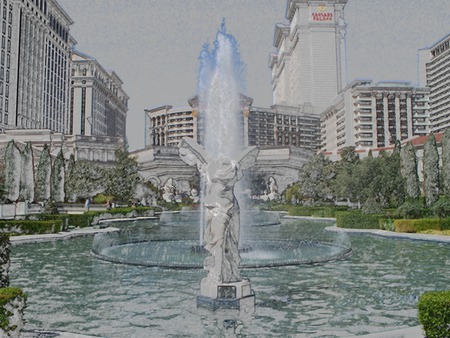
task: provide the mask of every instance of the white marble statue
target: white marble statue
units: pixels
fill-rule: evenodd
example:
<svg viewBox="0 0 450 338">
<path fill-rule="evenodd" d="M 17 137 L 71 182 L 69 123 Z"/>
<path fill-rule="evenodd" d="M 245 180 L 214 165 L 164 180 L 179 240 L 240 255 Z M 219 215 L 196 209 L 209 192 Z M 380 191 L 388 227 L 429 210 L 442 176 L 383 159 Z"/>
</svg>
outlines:
<svg viewBox="0 0 450 338">
<path fill-rule="evenodd" d="M 162 195 L 163 199 L 167 202 L 173 202 L 175 199 L 175 193 L 176 189 L 174 180 L 171 178 L 169 178 L 166 182 L 163 187 L 163 193 Z"/>
<path fill-rule="evenodd" d="M 238 248 L 240 226 L 238 202 L 234 194 L 234 186 L 243 176 L 242 171 L 252 166 L 255 162 L 259 150 L 255 147 L 248 148 L 238 156 L 236 161 L 224 156 L 213 158 L 200 146 L 190 138 L 183 138 L 179 144 L 179 151 L 181 159 L 189 165 L 196 166 L 206 182 L 206 188 L 204 202 L 206 209 L 206 227 L 204 237 L 205 247 L 211 254 L 205 261 L 205 270 L 210 271 L 207 278 L 212 282 L 220 284 L 238 282 L 242 280 L 239 270 L 240 258 Z"/>
</svg>

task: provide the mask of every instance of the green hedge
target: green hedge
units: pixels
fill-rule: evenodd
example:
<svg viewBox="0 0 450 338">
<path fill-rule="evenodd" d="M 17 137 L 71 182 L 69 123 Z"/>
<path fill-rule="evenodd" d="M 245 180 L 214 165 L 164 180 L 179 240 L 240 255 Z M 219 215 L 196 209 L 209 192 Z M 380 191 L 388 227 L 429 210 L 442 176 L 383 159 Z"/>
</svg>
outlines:
<svg viewBox="0 0 450 338">
<path fill-rule="evenodd" d="M 40 214 L 36 216 L 38 220 L 43 220 L 48 221 L 57 220 L 61 221 L 62 225 L 61 231 L 67 230 L 69 226 L 79 227 L 81 228 L 90 226 L 95 215 L 91 215 L 98 212 L 88 212 L 90 213 L 78 214 Z"/>
<path fill-rule="evenodd" d="M 300 216 L 319 217 L 323 217 L 332 218 L 336 217 L 336 213 L 338 212 L 345 211 L 349 208 L 345 207 L 310 207 L 300 206 L 296 206 L 294 207 L 290 207 L 288 210 L 290 216 Z"/>
<path fill-rule="evenodd" d="M 41 234 L 56 233 L 61 231 L 63 223 L 61 219 L 55 219 L 51 220 L 0 220 L 0 227 L 1 231 L 9 233 L 22 234 Z"/>
<path fill-rule="evenodd" d="M 395 227 L 395 231 L 398 232 L 411 233 L 415 233 L 426 230 L 445 230 L 450 229 L 450 219 L 429 219 L 398 219 L 394 220 Z"/>
<path fill-rule="evenodd" d="M 16 327 L 10 327 L 10 322 L 9 320 L 12 313 L 5 309 L 5 305 L 12 302 L 15 298 L 22 298 L 26 300 L 26 296 L 21 289 L 17 288 L 8 287 L 6 288 L 0 288 L 0 331 L 9 335 L 10 332 L 16 330 Z"/>
<path fill-rule="evenodd" d="M 380 220 L 384 220 L 387 216 L 383 215 L 363 214 L 359 211 L 341 211 L 336 213 L 336 223 L 337 227 L 345 228 L 358 229 L 380 229 Z"/>
<path fill-rule="evenodd" d="M 434 292 L 430 292 L 423 294 L 419 297 L 418 310 L 418 318 L 423 327 L 427 338 L 441 338 L 450 337 L 450 291 L 436 291 Z"/>
</svg>

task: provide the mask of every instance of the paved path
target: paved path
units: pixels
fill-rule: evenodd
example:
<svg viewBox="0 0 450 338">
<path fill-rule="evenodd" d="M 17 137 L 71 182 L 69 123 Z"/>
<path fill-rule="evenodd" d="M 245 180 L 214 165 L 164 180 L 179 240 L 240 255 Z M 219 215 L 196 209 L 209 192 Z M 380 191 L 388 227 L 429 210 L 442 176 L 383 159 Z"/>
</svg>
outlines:
<svg viewBox="0 0 450 338">
<path fill-rule="evenodd" d="M 72 230 L 67 232 L 62 232 L 51 234 L 24 235 L 16 236 L 11 236 L 10 239 L 11 244 L 14 245 L 26 243 L 33 243 L 64 239 L 87 236 L 93 235 L 97 233 L 108 232 L 113 232 L 121 230 L 113 227 L 103 228 L 86 227 L 86 228 Z"/>
<path fill-rule="evenodd" d="M 376 236 L 388 238 L 401 239 L 405 239 L 421 241 L 430 241 L 437 242 L 450 243 L 450 236 L 440 235 L 423 234 L 411 233 L 401 233 L 383 230 L 371 229 L 356 229 L 340 228 L 335 226 L 331 226 L 326 228 L 326 230 L 331 231 L 343 231 L 347 233 L 356 234 L 363 234 Z"/>
</svg>

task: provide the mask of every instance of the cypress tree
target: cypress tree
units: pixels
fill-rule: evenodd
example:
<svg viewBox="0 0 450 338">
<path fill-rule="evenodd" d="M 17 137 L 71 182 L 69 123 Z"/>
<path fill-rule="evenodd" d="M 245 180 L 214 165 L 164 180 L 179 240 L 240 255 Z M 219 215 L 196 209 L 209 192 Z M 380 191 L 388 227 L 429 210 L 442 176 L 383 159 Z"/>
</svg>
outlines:
<svg viewBox="0 0 450 338">
<path fill-rule="evenodd" d="M 56 158 L 53 165 L 51 177 L 51 188 L 52 200 L 56 202 L 63 202 L 65 197 L 64 190 L 65 175 L 64 164 L 64 159 L 63 154 L 61 149 Z"/>
<path fill-rule="evenodd" d="M 442 163 L 441 176 L 443 193 L 448 197 L 450 197 L 450 129 L 446 129 L 443 136 L 442 141 Z"/>
<path fill-rule="evenodd" d="M 415 149 L 411 142 L 408 142 L 405 147 L 402 148 L 400 153 L 401 159 L 401 173 L 405 181 L 406 194 L 408 198 L 415 199 L 419 198 L 420 194 L 420 186 L 418 173 L 417 168 L 417 158 Z"/>
<path fill-rule="evenodd" d="M 23 152 L 21 154 L 22 157 L 21 162 L 20 190 L 20 194 L 25 200 L 30 201 L 34 201 L 34 174 L 33 155 L 32 150 L 31 143 L 27 143 L 24 148 Z"/>
<path fill-rule="evenodd" d="M 42 202 L 47 201 L 50 197 L 50 188 L 51 166 L 51 159 L 49 149 L 46 143 L 42 151 L 40 156 L 39 161 L 37 168 L 36 178 L 35 199 Z"/>
<path fill-rule="evenodd" d="M 21 155 L 19 150 L 12 139 L 8 144 L 6 148 L 5 155 L 5 182 L 6 198 L 12 201 L 16 201 L 19 197 L 20 191 L 20 175 L 17 175 L 18 171 L 20 174 L 21 166 Z"/>
<path fill-rule="evenodd" d="M 424 146 L 423 165 L 424 187 L 426 206 L 429 207 L 433 205 L 437 201 L 439 197 L 439 157 L 437 148 L 436 141 L 434 134 L 431 134 L 428 138 Z"/>
</svg>

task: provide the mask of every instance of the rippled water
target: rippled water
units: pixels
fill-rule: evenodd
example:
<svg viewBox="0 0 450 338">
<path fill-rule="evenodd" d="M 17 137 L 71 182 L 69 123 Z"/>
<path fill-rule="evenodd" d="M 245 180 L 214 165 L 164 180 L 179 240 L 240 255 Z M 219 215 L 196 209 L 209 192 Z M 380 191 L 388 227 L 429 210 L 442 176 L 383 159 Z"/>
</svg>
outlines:
<svg viewBox="0 0 450 338">
<path fill-rule="evenodd" d="M 230 315 L 196 308 L 196 297 L 201 279 L 206 273 L 201 270 L 174 270 L 113 264 L 99 260 L 91 256 L 92 237 L 45 243 L 20 245 L 12 247 L 11 285 L 23 288 L 28 295 L 28 304 L 25 314 L 28 329 L 53 329 L 109 337 L 218 337 L 223 336 L 262 337 L 342 337 L 418 325 L 416 308 L 419 294 L 427 291 L 450 289 L 450 245 L 444 244 L 385 239 L 367 236 L 352 236 L 353 255 L 345 260 L 291 267 L 243 270 L 243 274 L 250 277 L 256 296 L 256 312 L 250 322 L 238 321 L 234 330 L 224 328 L 224 320 Z M 326 224 L 299 224 L 294 225 L 300 233 L 320 231 Z"/>
</svg>

